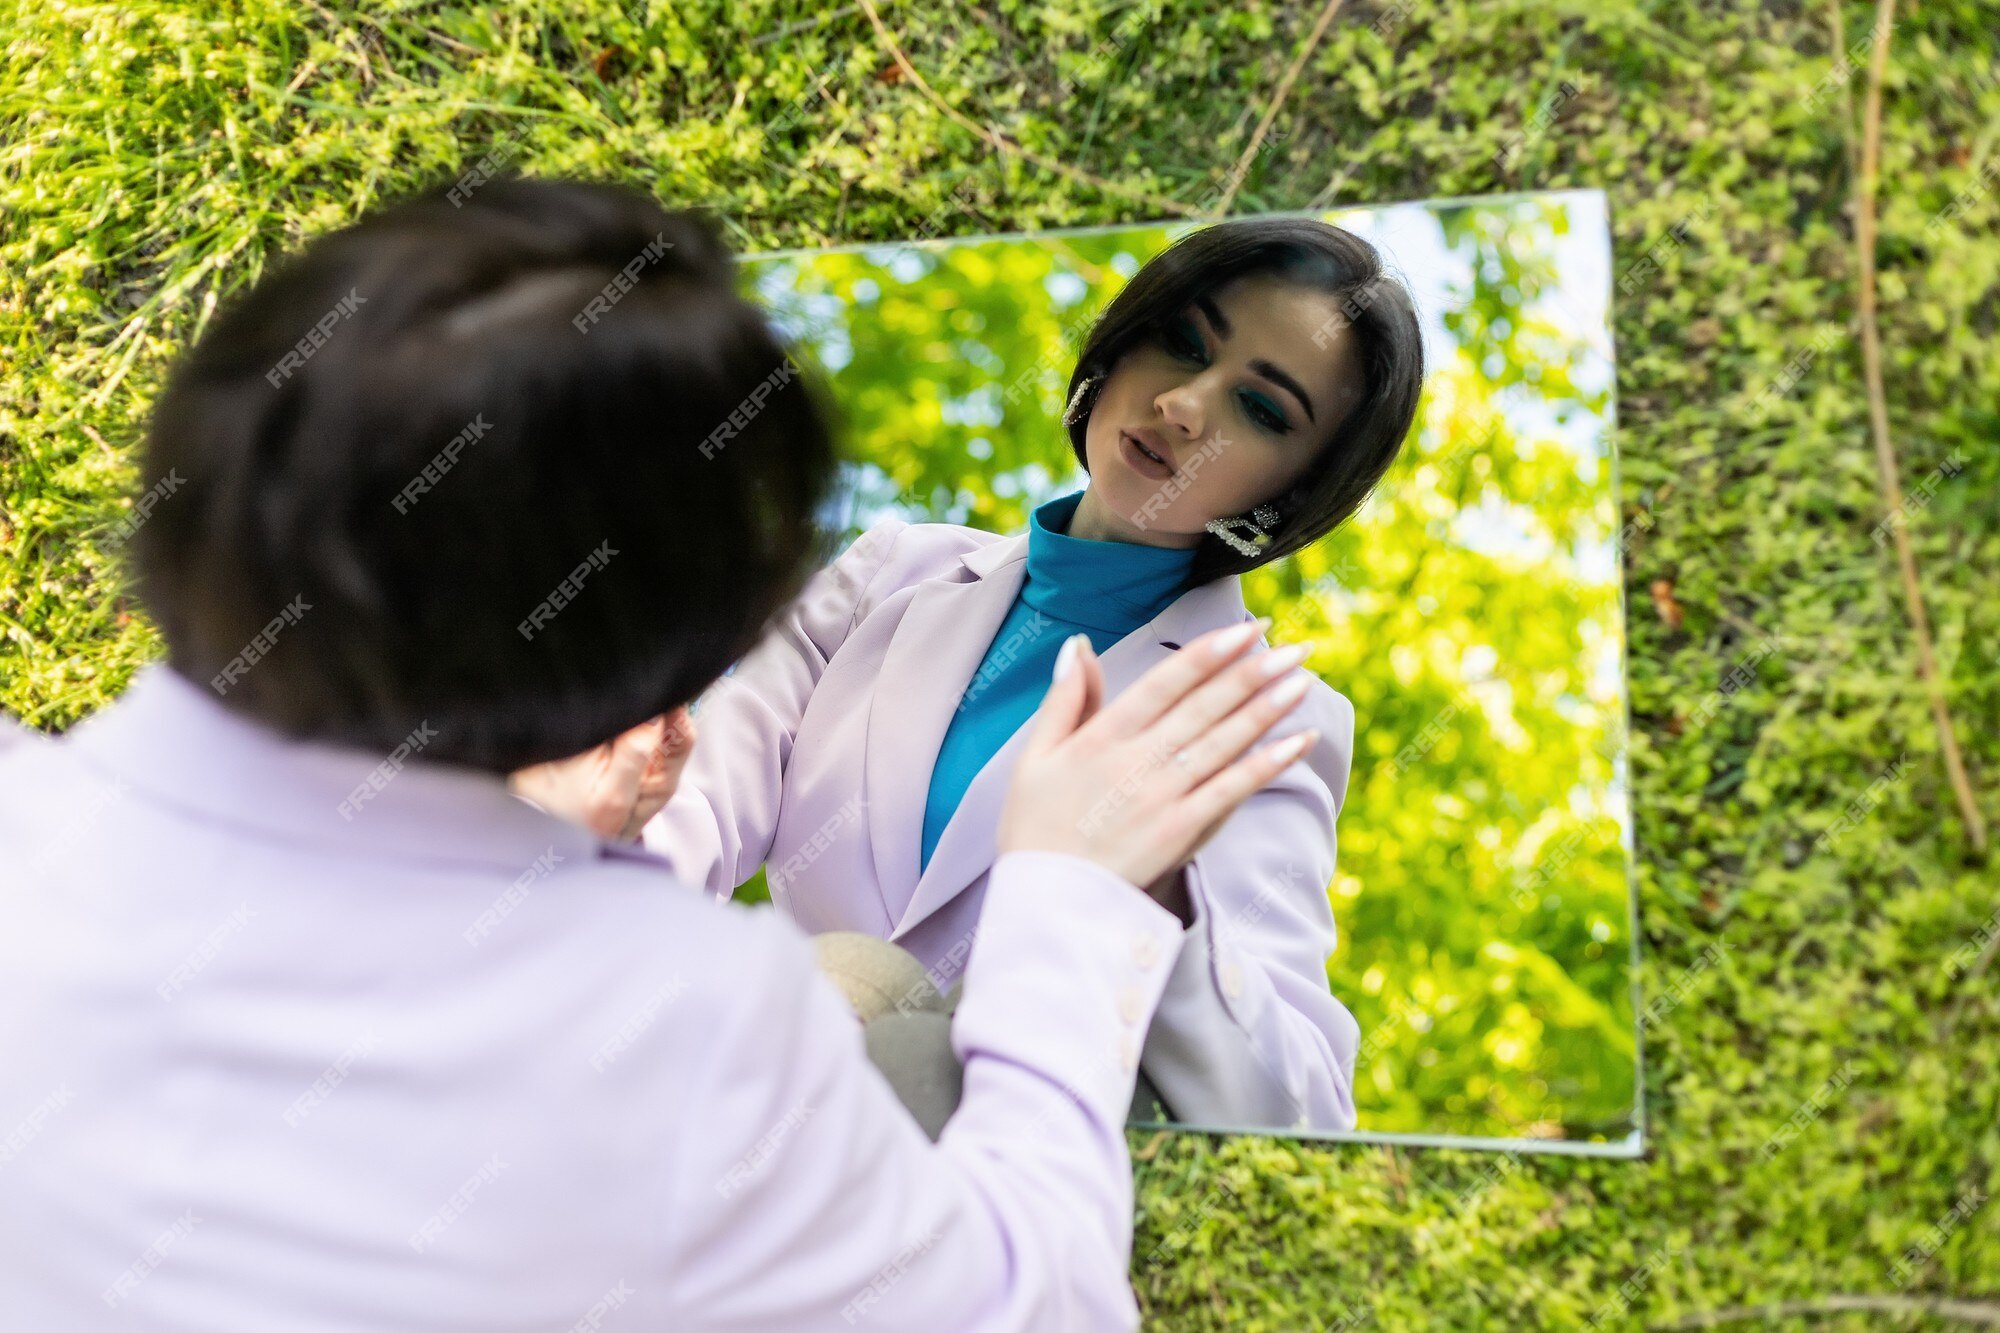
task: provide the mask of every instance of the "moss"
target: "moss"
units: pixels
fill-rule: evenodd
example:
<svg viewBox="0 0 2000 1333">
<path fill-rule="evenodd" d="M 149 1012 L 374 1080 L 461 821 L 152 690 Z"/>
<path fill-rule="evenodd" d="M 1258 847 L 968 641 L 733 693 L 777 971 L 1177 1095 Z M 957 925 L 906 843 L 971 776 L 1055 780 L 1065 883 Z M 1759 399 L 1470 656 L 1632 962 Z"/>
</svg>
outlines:
<svg viewBox="0 0 2000 1333">
<path fill-rule="evenodd" d="M 1976 1295 L 2000 1285 L 2000 1212 L 1977 1208 L 1925 1256 L 1956 1202 L 1996 1185 L 1994 978 L 1962 975 L 1967 943 L 1992 925 L 2000 876 L 1969 854 L 1939 762 L 1877 499 L 1855 329 L 1847 106 L 1863 75 L 1825 84 L 1839 49 L 1818 7 L 1352 3 L 1338 15 L 1236 197 L 1236 210 L 1596 186 L 1612 198 L 1624 504 L 1647 517 L 1627 555 L 1634 786 L 1647 995 L 1667 994 L 1700 957 L 1721 959 L 1645 1032 L 1652 1155 L 1638 1164 L 1317 1146 L 1261 1138 L 1137 1137 L 1141 1216 L 1133 1274 L 1153 1328 L 1231 1330 L 1639 1326 L 1707 1310 L 1855 1293 Z M 901 77 L 856 9 L 802 4 L 535 3 L 380 14 L 251 0 L 229 5 L 0 3 L 0 704 L 48 729 L 65 726 L 115 694 L 159 643 L 125 598 L 111 528 L 146 484 L 132 458 L 161 371 L 224 295 L 287 246 L 510 142 L 523 170 L 618 177 L 717 210 L 744 249 L 897 236 L 942 208 L 951 234 L 1159 217 L 1161 207 L 996 154 Z M 1940 478 L 1909 523 L 1969 768 L 1990 818 L 2000 780 L 2000 523 L 2000 241 L 1995 24 L 1973 0 L 1930 0 L 1898 20 L 1886 86 L 1880 248 L 1887 383 L 1906 489 Z M 915 66 L 946 101 L 1043 154 L 1143 195 L 1214 200 L 1317 8 L 992 3 L 896 7 L 888 13 Z M 1918 1327 L 1928 1316 L 1882 1312 L 1768 1319 L 1779 1327 Z M 1903 754 L 1912 762 L 1852 828 L 1821 838 Z M 1725 676 L 1763 644 L 1757 678 L 1706 710 Z M 1845 5 L 1840 44 L 1864 37 L 1873 7 Z M 1521 135 L 1566 83 L 1552 122 Z"/>
</svg>

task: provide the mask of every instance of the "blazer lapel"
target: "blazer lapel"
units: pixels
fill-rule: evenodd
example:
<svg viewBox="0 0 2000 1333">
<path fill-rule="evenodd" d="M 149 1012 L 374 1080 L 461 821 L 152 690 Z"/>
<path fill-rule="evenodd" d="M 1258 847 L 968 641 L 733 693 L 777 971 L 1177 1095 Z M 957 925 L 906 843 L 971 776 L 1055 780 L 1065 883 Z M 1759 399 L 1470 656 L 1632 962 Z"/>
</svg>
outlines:
<svg viewBox="0 0 2000 1333">
<path fill-rule="evenodd" d="M 922 827 L 929 782 L 944 736 L 962 695 L 1018 595 L 1025 573 L 1027 534 L 991 543 L 958 557 L 970 576 L 941 576 L 920 581 L 894 631 L 874 682 L 864 743 L 867 822 L 877 881 L 889 920 L 896 920 L 920 876 Z"/>
<path fill-rule="evenodd" d="M 946 827 L 889 939 L 898 940 L 953 899 L 989 869 L 996 856 L 997 825 L 1018 754 L 1034 721 L 1032 714 L 975 776 Z M 1125 636 L 1100 656 L 1107 703 L 1169 654 L 1204 632 L 1250 619 L 1241 599 L 1240 581 L 1232 575 L 1184 593 L 1159 616 Z M 962 665 L 954 653 L 948 674 L 941 668 L 931 688 L 947 683 L 945 706 L 918 767 L 924 792 L 950 716 L 1020 586 L 1026 544 L 1021 545 L 1020 564 L 1011 568 L 1007 601 L 978 640 L 977 654 Z M 919 798 L 907 835 L 913 853 L 909 872 L 914 873 L 923 804 Z M 898 824 L 903 816 L 886 811 L 883 823 Z M 962 632 L 978 637 L 970 626 Z M 952 637 L 948 627 L 940 638 Z"/>
</svg>

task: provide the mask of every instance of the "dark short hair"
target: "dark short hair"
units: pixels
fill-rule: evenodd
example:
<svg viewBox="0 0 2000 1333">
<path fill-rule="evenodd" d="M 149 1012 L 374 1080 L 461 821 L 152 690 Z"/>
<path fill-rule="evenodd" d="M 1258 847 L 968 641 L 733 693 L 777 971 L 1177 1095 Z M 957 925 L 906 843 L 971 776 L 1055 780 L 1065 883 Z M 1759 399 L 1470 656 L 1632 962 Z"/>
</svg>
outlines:
<svg viewBox="0 0 2000 1333">
<path fill-rule="evenodd" d="M 622 187 L 554 181 L 495 180 L 473 191 L 436 189 L 317 240 L 237 297 L 177 365 L 151 417 L 144 473 L 182 482 L 132 537 L 138 591 L 163 631 L 171 666 L 239 712 L 292 735 L 389 752 L 427 723 L 421 756 L 500 772 L 578 752 L 696 696 L 744 654 L 827 554 L 817 514 L 836 476 L 829 403 L 739 289 L 736 270 L 712 223 Z"/>
<path fill-rule="evenodd" d="M 1342 320 L 1351 326 L 1366 383 L 1359 401 L 1350 407 L 1305 475 L 1283 494 L 1265 498 L 1280 513 L 1272 543 L 1254 556 L 1244 556 L 1212 534 L 1202 537 L 1189 572 L 1190 587 L 1247 571 L 1295 552 L 1320 539 L 1353 514 L 1395 460 L 1415 420 L 1425 372 L 1421 333 L 1413 303 L 1401 281 L 1387 273 L 1375 247 L 1347 230 L 1308 217 L 1278 216 L 1229 220 L 1188 233 L 1141 268 L 1105 309 L 1085 339 L 1064 400 L 1094 376 L 1106 376 L 1132 346 L 1155 334 L 1196 299 L 1239 277 L 1269 273 L 1340 298 Z M 1085 445 L 1086 411 L 1068 429 L 1078 462 L 1088 469 Z"/>
</svg>

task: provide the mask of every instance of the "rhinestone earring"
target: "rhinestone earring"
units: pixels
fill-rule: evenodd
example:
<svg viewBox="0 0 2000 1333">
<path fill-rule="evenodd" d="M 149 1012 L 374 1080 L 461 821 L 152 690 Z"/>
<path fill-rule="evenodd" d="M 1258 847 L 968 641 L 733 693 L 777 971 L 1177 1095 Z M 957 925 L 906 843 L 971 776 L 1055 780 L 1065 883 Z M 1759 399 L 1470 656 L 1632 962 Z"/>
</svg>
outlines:
<svg viewBox="0 0 2000 1333">
<path fill-rule="evenodd" d="M 1087 414 L 1089 400 L 1104 377 L 1100 375 L 1091 375 L 1080 383 L 1064 411 L 1062 421 L 1065 426 L 1073 426 Z"/>
<path fill-rule="evenodd" d="M 1211 520 L 1204 527 L 1244 556 L 1256 556 L 1274 540 L 1270 531 L 1279 523 L 1279 513 L 1270 504 L 1256 506 L 1249 517 L 1220 518 Z M 1247 539 L 1236 531 L 1239 526 L 1247 531 Z"/>
</svg>

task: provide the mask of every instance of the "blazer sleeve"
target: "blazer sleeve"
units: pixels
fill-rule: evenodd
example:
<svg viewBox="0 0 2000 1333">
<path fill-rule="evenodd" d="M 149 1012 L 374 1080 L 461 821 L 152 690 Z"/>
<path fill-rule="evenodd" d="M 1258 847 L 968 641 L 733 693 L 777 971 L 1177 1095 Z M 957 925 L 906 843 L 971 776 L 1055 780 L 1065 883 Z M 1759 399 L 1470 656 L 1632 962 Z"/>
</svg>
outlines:
<svg viewBox="0 0 2000 1333">
<path fill-rule="evenodd" d="M 1195 914 L 1146 1043 L 1144 1068 L 1179 1121 L 1219 1127 L 1345 1131 L 1356 1127 L 1353 1084 L 1360 1026 L 1330 990 L 1326 968 L 1338 939 L 1327 891 L 1335 871 L 1337 818 L 1346 793 L 1354 733 L 1353 708 L 1345 697 L 1321 685 L 1309 718 L 1295 714 L 1275 728 L 1264 744 L 1311 725 L 1322 731 L 1313 749 L 1247 800 L 1197 853 L 1187 868 L 1189 895 Z"/>
<path fill-rule="evenodd" d="M 910 524 L 891 516 L 870 527 L 835 562 L 814 574 L 798 597 L 780 613 L 752 651 L 707 690 L 693 706 L 697 741 L 673 796 L 641 833 L 643 845 L 669 862 L 683 883 L 699 886 L 719 901 L 729 898 L 768 858 L 775 833 L 785 772 L 799 724 L 821 675 L 855 623 L 864 593 L 883 566 L 898 534 Z"/>
<path fill-rule="evenodd" d="M 1157 1004 L 1182 936 L 1177 919 L 1129 882 L 1078 856 L 1018 850 L 996 860 L 953 1025 L 952 1048 L 965 1065 L 961 1104 L 932 1144 L 867 1058 L 861 1030 L 791 922 L 763 913 L 769 947 L 756 950 L 718 1025 L 707 1066 L 690 1080 L 690 1104 L 701 1109 L 701 1131 L 673 1145 L 677 1162 L 667 1218 L 674 1325 L 726 1333 L 812 1333 L 848 1327 L 930 1333 L 942 1329 L 1006 1333 L 1137 1330 L 1139 1316 L 1129 1282 L 1134 1196 L 1124 1124 L 1145 1023 Z"/>
</svg>

